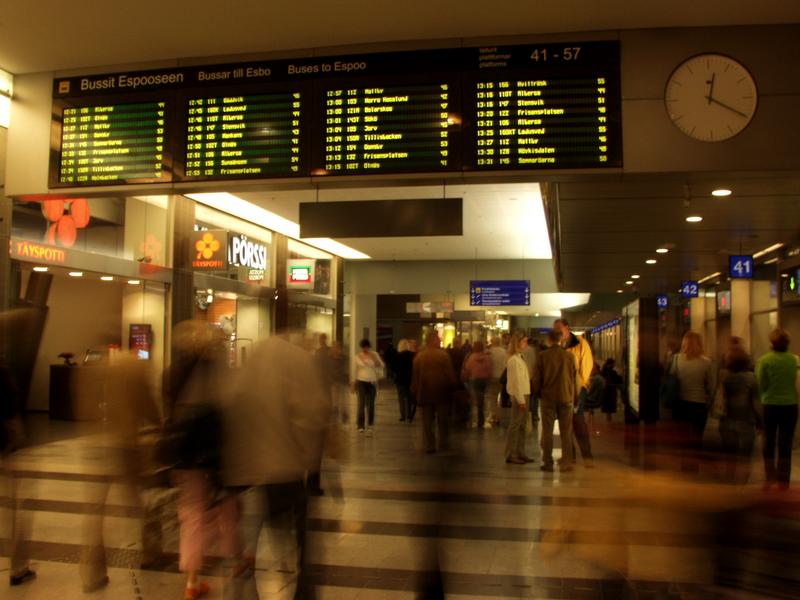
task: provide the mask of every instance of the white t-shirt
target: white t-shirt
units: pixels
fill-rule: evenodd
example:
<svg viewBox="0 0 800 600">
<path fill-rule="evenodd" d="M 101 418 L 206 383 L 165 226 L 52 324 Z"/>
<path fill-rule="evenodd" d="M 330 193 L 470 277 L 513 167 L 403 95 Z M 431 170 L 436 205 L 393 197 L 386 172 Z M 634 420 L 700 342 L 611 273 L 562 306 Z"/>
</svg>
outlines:
<svg viewBox="0 0 800 600">
<path fill-rule="evenodd" d="M 370 350 L 365 358 L 364 352 L 357 352 L 355 359 L 356 371 L 355 376 L 356 380 L 373 383 L 377 383 L 384 366 L 383 362 L 378 354 Z"/>
</svg>

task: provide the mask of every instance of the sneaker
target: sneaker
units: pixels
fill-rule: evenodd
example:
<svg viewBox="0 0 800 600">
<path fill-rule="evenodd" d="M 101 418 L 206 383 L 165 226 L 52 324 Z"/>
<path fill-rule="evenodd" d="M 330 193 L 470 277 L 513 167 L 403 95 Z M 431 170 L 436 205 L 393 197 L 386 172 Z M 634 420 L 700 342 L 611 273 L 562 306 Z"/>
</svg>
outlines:
<svg viewBox="0 0 800 600">
<path fill-rule="evenodd" d="M 483 428 L 489 430 L 487 429 L 492 429 L 493 427 L 492 423 L 489 421 L 488 421 L 484 423 Z"/>
<path fill-rule="evenodd" d="M 37 575 L 34 571 L 27 567 L 26 567 L 24 571 L 17 575 L 10 575 L 10 579 L 9 581 L 11 586 L 18 586 L 35 579 Z"/>
<path fill-rule="evenodd" d="M 362 427 L 359 427 L 358 429 L 358 433 L 364 433 L 365 431 L 366 430 Z"/>
<path fill-rule="evenodd" d="M 196 600 L 208 594 L 210 589 L 208 584 L 205 582 L 200 582 L 194 586 L 186 586 L 184 594 L 184 600 Z"/>
</svg>

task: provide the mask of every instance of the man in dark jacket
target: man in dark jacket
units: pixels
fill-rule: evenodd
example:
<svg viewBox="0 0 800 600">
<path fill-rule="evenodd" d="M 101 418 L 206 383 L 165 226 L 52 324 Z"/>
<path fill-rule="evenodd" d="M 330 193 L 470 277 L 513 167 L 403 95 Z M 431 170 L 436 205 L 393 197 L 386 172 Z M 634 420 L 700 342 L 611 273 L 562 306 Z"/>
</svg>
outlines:
<svg viewBox="0 0 800 600">
<path fill-rule="evenodd" d="M 426 341 L 426 347 L 415 357 L 412 372 L 412 392 L 423 412 L 423 424 L 426 452 L 433 453 L 436 449 L 436 441 L 434 433 L 434 420 L 438 423 L 439 449 L 446 449 L 449 429 L 450 407 L 457 380 L 450 357 L 446 351 L 440 348 L 439 337 L 434 333 L 430 333 Z"/>
<path fill-rule="evenodd" d="M 562 450 L 561 471 L 571 470 L 573 461 L 572 438 L 572 416 L 576 390 L 576 366 L 574 357 L 559 345 L 561 333 L 553 329 L 548 335 L 547 342 L 548 348 L 538 355 L 532 380 L 533 386 L 533 393 L 540 397 L 542 427 L 541 440 L 543 465 L 541 469 L 545 471 L 553 471 L 553 434 L 555 421 L 558 420 L 560 432 Z"/>
</svg>

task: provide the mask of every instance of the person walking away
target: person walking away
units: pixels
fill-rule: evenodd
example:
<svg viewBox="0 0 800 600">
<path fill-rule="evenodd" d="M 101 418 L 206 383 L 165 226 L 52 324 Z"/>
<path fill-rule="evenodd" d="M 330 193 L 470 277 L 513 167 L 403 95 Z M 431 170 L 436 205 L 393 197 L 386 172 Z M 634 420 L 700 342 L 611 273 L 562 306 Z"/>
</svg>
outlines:
<svg viewBox="0 0 800 600">
<path fill-rule="evenodd" d="M 590 466 L 593 459 L 589 432 L 584 415 L 586 397 L 588 393 L 590 381 L 595 364 L 591 348 L 587 340 L 582 336 L 578 336 L 571 332 L 569 322 L 562 318 L 554 321 L 554 329 L 561 334 L 561 344 L 574 358 L 576 364 L 577 382 L 577 400 L 573 414 L 573 430 L 575 438 L 581 451 L 581 456 L 586 464 Z"/>
<path fill-rule="evenodd" d="M 223 477 L 226 486 L 236 489 L 253 489 L 254 494 L 246 494 L 247 498 L 255 503 L 244 522 L 244 549 L 237 568 L 224 597 L 239 600 L 256 600 L 258 596 L 255 574 L 255 560 L 260 531 L 264 525 L 268 525 L 284 535 L 270 536 L 271 542 L 280 539 L 288 543 L 286 547 L 278 548 L 277 554 L 284 556 L 296 550 L 298 575 L 294 598 L 308 600 L 315 596 L 313 579 L 308 569 L 307 511 L 308 501 L 304 479 L 306 473 L 319 466 L 330 421 L 327 401 L 312 355 L 303 348 L 291 343 L 282 335 L 275 335 L 256 344 L 247 367 L 241 374 L 223 412 L 225 447 Z"/>
<path fill-rule="evenodd" d="M 489 350 L 489 354 L 492 364 L 491 378 L 487 387 L 489 402 L 489 415 L 485 422 L 484 427 L 488 429 L 500 422 L 498 410 L 498 398 L 501 386 L 500 380 L 506 368 L 506 364 L 508 356 L 507 351 L 503 346 L 499 337 L 494 337 L 491 342 Z"/>
<path fill-rule="evenodd" d="M 704 433 L 708 416 L 708 408 L 712 401 L 715 388 L 714 376 L 710 359 L 704 355 L 702 338 L 696 332 L 688 331 L 684 335 L 679 353 L 670 368 L 670 373 L 676 375 L 680 384 L 680 398 L 674 410 L 677 420 L 683 423 L 683 433 L 688 451 L 695 454 L 694 460 L 683 460 L 682 470 L 698 471 L 699 467 L 696 456 L 702 449 Z"/>
<path fill-rule="evenodd" d="M 417 354 L 414 360 L 412 372 L 412 392 L 416 399 L 417 405 L 423 410 L 423 432 L 425 451 L 433 454 L 436 450 L 436 436 L 434 432 L 434 424 L 438 431 L 438 443 L 440 451 L 448 448 L 448 438 L 451 400 L 457 383 L 457 379 L 447 352 L 440 348 L 440 342 L 437 334 L 433 332 L 427 336 L 425 348 Z"/>
<path fill-rule="evenodd" d="M 468 384 L 473 403 L 476 409 L 476 419 L 475 423 L 478 428 L 483 428 L 485 421 L 485 408 L 484 408 L 486 389 L 492 372 L 492 361 L 490 356 L 485 351 L 482 341 L 476 341 L 472 347 L 472 351 L 465 361 L 462 373 L 462 380 L 467 382 Z"/>
<path fill-rule="evenodd" d="M 21 483 L 14 471 L 12 454 L 21 447 L 24 437 L 21 415 L 22 409 L 20 395 L 11 370 L 0 361 L 0 457 L 2 461 L 2 469 L 10 487 L 10 511 L 11 533 L 9 548 L 10 563 L 9 568 L 9 582 L 11 586 L 19 586 L 36 578 L 36 572 L 31 569 L 26 550 L 26 539 L 29 533 L 29 519 L 22 509 Z"/>
<path fill-rule="evenodd" d="M 340 342 L 335 341 L 331 348 L 331 363 L 333 379 L 333 396 L 334 402 L 332 410 L 337 411 L 338 420 L 341 425 L 346 425 L 349 423 L 350 403 L 350 397 L 349 370 L 346 356 Z"/>
<path fill-rule="evenodd" d="M 541 398 L 542 430 L 541 434 L 542 462 L 541 470 L 550 472 L 554 471 L 553 460 L 553 438 L 555 421 L 558 421 L 562 446 L 561 471 L 568 471 L 572 469 L 573 455 L 572 432 L 572 417 L 577 383 L 575 359 L 560 345 L 561 333 L 554 329 L 547 334 L 547 349 L 539 353 L 533 377 L 533 392 Z"/>
<path fill-rule="evenodd" d="M 330 413 L 333 406 L 334 381 L 336 365 L 332 355 L 332 349 L 328 344 L 328 338 L 327 334 L 323 333 L 319 335 L 319 346 L 313 355 L 316 363 L 324 396 L 326 401 L 326 412 Z M 321 463 L 317 468 L 310 471 L 307 477 L 307 492 L 309 496 L 324 496 L 324 491 L 321 486 Z"/>
<path fill-rule="evenodd" d="M 584 410 L 589 412 L 590 419 L 587 428 L 591 436 L 594 431 L 594 411 L 600 409 L 602 405 L 605 385 L 605 380 L 600 373 L 600 369 L 598 364 L 594 363 L 592 374 L 590 379 L 589 388 L 585 396 L 584 406 Z"/>
<path fill-rule="evenodd" d="M 725 357 L 724 369 L 721 374 L 721 391 L 724 397 L 725 414 L 719 418 L 719 430 L 726 461 L 726 479 L 732 483 L 746 484 L 749 478 L 752 453 L 756 430 L 762 428 L 757 380 L 751 369 L 753 359 L 741 348 L 731 348 Z"/>
<path fill-rule="evenodd" d="M 356 376 L 356 390 L 358 398 L 358 412 L 357 421 L 358 431 L 362 433 L 365 431 L 365 420 L 368 434 L 372 433 L 374 423 L 375 401 L 380 375 L 384 368 L 384 364 L 379 355 L 371 350 L 371 342 L 367 339 L 363 339 L 360 343 L 360 352 L 355 356 Z"/>
<path fill-rule="evenodd" d="M 400 422 L 411 422 L 413 417 L 411 411 L 412 405 L 411 382 L 414 356 L 410 349 L 408 340 L 403 339 L 398 342 L 398 352 L 396 356 L 394 369 L 395 375 L 395 384 L 397 392 L 400 412 Z"/>
<path fill-rule="evenodd" d="M 179 554 L 179 569 L 188 575 L 184 595 L 185 600 L 195 600 L 209 593 L 209 585 L 198 577 L 203 566 L 204 552 L 210 542 L 211 526 L 215 526 L 228 555 L 234 552 L 237 516 L 237 501 L 235 496 L 226 494 L 221 478 L 223 434 L 223 425 L 220 407 L 224 385 L 228 379 L 226 342 L 217 331 L 201 321 L 185 321 L 176 325 L 173 335 L 173 342 L 176 352 L 166 380 L 166 393 L 171 402 L 165 435 L 172 440 L 169 461 L 173 466 L 172 479 L 179 491 L 178 514 L 180 525 Z"/>
<path fill-rule="evenodd" d="M 612 421 L 613 415 L 617 412 L 618 396 L 621 391 L 623 382 L 622 376 L 615 370 L 615 359 L 609 357 L 605 362 L 600 373 L 604 380 L 604 384 L 601 403 L 601 410 L 606 416 L 606 420 L 609 424 Z"/>
<path fill-rule="evenodd" d="M 508 350 L 507 375 L 507 391 L 512 400 L 511 419 L 506 438 L 505 455 L 505 463 L 518 464 L 526 464 L 534 460 L 525 455 L 526 419 L 531 388 L 530 383 L 531 377 L 523 357 L 523 353 L 528 344 L 527 336 L 520 334 L 514 334 L 511 339 Z"/>
<path fill-rule="evenodd" d="M 766 476 L 765 489 L 769 489 L 776 482 L 780 490 L 787 490 L 790 484 L 792 449 L 793 440 L 798 417 L 798 403 L 797 382 L 799 361 L 797 356 L 789 352 L 790 336 L 786 331 L 777 328 L 769 336 L 771 351 L 760 358 L 757 365 L 756 374 L 762 404 L 765 436 L 763 450 L 763 456 Z M 777 444 L 777 464 L 774 458 Z"/>
</svg>

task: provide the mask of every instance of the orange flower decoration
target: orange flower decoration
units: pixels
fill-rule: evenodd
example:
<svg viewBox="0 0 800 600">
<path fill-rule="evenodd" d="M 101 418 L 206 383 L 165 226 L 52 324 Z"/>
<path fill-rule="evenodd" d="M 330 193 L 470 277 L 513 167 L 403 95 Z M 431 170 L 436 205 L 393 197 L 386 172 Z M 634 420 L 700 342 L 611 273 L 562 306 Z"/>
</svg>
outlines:
<svg viewBox="0 0 800 600">
<path fill-rule="evenodd" d="M 196 242 L 195 247 L 198 253 L 197 258 L 198 260 L 202 258 L 208 260 L 220 249 L 221 245 L 219 241 L 212 234 L 207 232 L 203 235 L 201 239 Z"/>
</svg>

